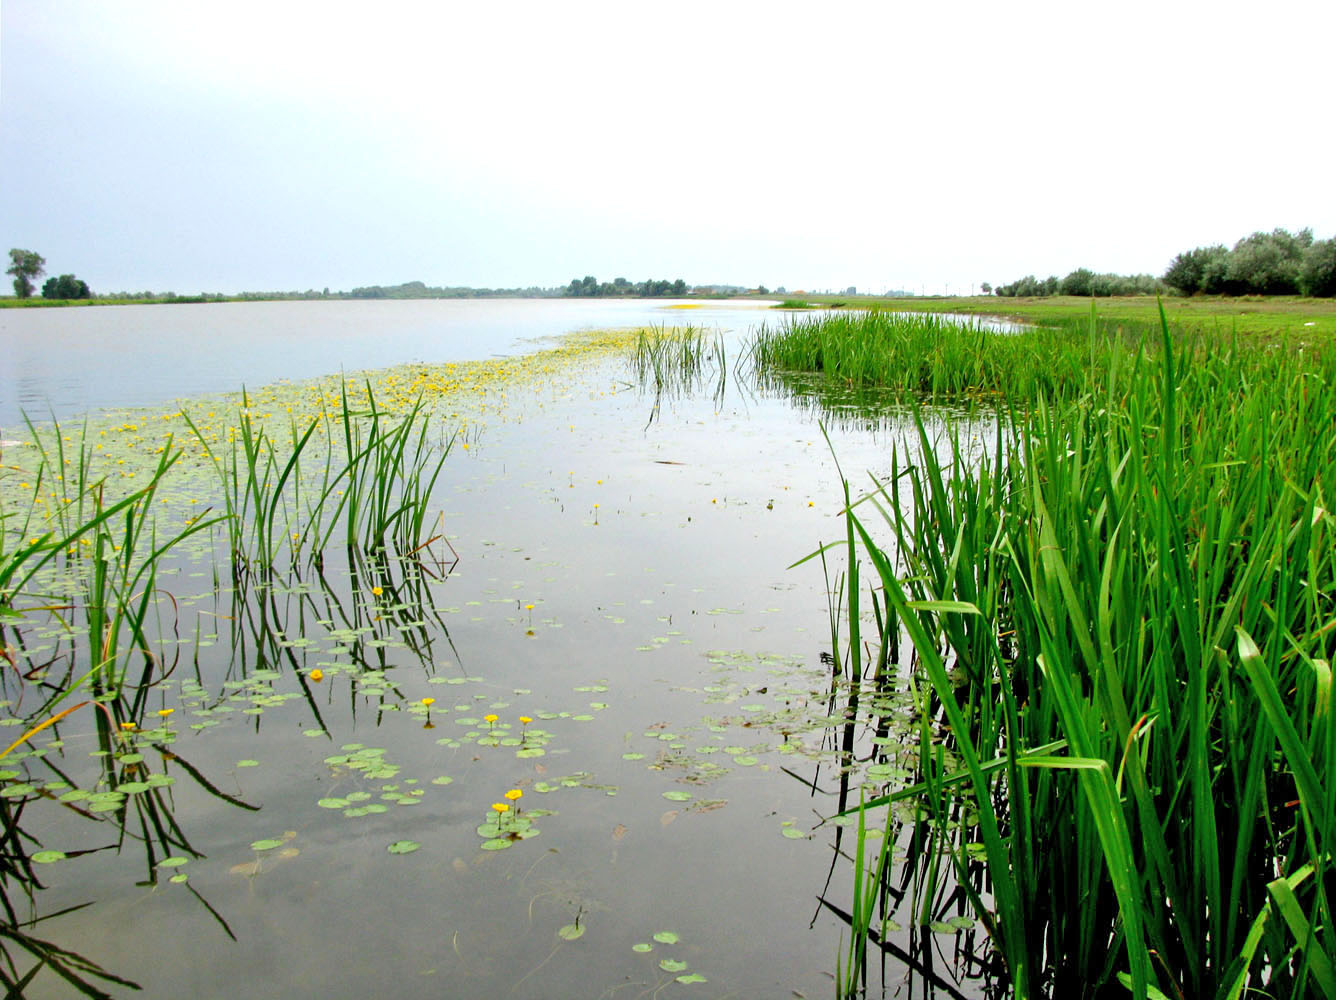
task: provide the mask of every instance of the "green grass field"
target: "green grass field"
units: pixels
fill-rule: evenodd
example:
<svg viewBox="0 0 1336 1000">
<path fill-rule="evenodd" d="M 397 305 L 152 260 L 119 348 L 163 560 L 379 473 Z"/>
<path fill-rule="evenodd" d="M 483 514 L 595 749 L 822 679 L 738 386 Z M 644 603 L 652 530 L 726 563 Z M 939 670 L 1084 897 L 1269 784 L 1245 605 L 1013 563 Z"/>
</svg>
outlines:
<svg viewBox="0 0 1336 1000">
<path fill-rule="evenodd" d="M 1192 298 L 1139 296 L 1095 299 L 1097 313 L 1103 320 L 1158 324 L 1158 305 L 1161 300 L 1172 328 L 1178 332 L 1217 331 L 1228 333 L 1236 331 L 1243 339 L 1290 337 L 1299 341 L 1322 342 L 1336 335 L 1336 300 L 1285 296 L 1271 297 L 1252 296 L 1242 297 L 1196 296 Z M 892 298 L 834 295 L 807 295 L 806 300 L 818 306 L 841 302 L 852 308 L 875 308 L 911 312 L 945 312 L 1008 317 L 1035 323 L 1056 325 L 1089 317 L 1091 299 L 1079 297 L 1007 298 L 992 296 Z"/>
</svg>

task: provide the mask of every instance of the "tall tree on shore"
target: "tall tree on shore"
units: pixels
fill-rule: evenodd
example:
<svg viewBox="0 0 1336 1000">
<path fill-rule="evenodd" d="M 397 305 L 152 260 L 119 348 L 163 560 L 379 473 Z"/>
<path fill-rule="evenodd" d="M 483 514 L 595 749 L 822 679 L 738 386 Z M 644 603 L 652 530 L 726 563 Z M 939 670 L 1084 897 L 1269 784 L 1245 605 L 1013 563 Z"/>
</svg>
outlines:
<svg viewBox="0 0 1336 1000">
<path fill-rule="evenodd" d="M 33 294 L 35 279 L 44 273 L 45 259 L 33 251 L 14 248 L 9 251 L 11 263 L 6 273 L 14 276 L 14 289 L 18 298 L 29 298 Z"/>
</svg>

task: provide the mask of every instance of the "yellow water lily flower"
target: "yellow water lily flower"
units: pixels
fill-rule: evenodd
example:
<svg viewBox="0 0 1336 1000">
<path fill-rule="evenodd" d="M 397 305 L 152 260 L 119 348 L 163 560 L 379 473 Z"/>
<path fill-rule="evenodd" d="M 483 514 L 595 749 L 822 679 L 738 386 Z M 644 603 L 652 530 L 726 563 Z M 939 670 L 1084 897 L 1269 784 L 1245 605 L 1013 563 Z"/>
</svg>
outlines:
<svg viewBox="0 0 1336 1000">
<path fill-rule="evenodd" d="M 381 596 L 383 592 L 383 588 L 376 586 L 371 589 L 371 593 L 375 596 Z"/>
<path fill-rule="evenodd" d="M 521 789 L 511 789 L 505 793 L 504 797 L 512 802 L 516 801 L 522 797 L 523 793 Z"/>
<path fill-rule="evenodd" d="M 428 707 L 435 703 L 435 699 L 432 697 L 424 697 L 420 700 L 422 705 Z"/>
<path fill-rule="evenodd" d="M 498 716 L 494 714 L 488 714 L 484 716 L 484 721 L 488 723 L 489 725 L 496 722 L 498 718 Z"/>
<path fill-rule="evenodd" d="M 525 716 L 520 716 L 519 720 L 521 724 L 526 726 L 533 721 L 531 717 Z"/>
<path fill-rule="evenodd" d="M 507 803 L 502 803 L 498 802 L 492 804 L 491 808 L 499 814 L 503 814 L 509 811 L 510 807 Z"/>
<path fill-rule="evenodd" d="M 158 710 L 157 714 L 161 717 L 165 718 L 171 715 L 176 710 L 172 708 L 163 708 L 165 709 Z"/>
<path fill-rule="evenodd" d="M 311 670 L 308 676 L 314 682 L 320 682 L 323 678 L 324 674 L 322 670 L 318 668 Z"/>
</svg>

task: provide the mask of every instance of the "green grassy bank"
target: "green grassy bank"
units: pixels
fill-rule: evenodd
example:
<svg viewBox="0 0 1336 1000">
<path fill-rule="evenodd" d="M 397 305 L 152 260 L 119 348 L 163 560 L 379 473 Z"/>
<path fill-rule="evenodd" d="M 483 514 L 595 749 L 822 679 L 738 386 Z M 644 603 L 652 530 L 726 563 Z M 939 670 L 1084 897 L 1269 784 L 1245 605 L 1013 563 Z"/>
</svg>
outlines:
<svg viewBox="0 0 1336 1000">
<path fill-rule="evenodd" d="M 1322 341 L 1336 336 L 1336 300 L 1287 296 L 1206 296 L 1157 298 L 1151 295 L 1095 299 L 1099 316 L 1107 322 L 1158 323 L 1158 310 L 1161 302 L 1172 328 L 1178 332 L 1192 331 L 1230 333 L 1237 331 L 1244 338 L 1288 336 Z M 877 308 L 907 312 L 940 312 L 1009 317 L 1027 322 L 1057 325 L 1082 320 L 1090 313 L 1091 299 L 1075 297 L 1010 298 L 991 296 L 887 298 L 834 295 L 808 295 L 805 300 L 818 306 L 839 303 L 850 308 Z"/>
</svg>

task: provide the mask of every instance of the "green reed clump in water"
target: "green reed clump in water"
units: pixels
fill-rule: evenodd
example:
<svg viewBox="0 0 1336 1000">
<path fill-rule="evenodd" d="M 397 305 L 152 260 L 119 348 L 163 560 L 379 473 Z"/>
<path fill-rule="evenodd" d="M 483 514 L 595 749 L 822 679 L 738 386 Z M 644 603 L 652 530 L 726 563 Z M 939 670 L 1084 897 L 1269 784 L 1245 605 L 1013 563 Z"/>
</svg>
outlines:
<svg viewBox="0 0 1336 1000">
<path fill-rule="evenodd" d="M 722 361 L 722 344 L 711 342 L 703 329 L 688 325 L 682 328 L 652 327 L 638 331 L 630 363 L 641 387 L 651 387 L 658 391 L 696 383 L 708 362 L 717 358 Z"/>
<path fill-rule="evenodd" d="M 964 398 L 995 398 L 1030 399 L 1042 395 L 1068 396 L 1084 389 L 1091 374 L 1107 371 L 1112 350 L 1142 331 L 1096 323 L 1055 328 L 1033 328 L 1013 333 L 992 331 L 972 321 L 960 321 L 930 314 L 900 314 L 875 310 L 790 317 L 777 327 L 763 326 L 753 337 L 750 353 L 758 370 L 770 376 L 790 372 L 816 372 L 841 388 L 888 388 L 899 396 L 958 401 Z"/>
<path fill-rule="evenodd" d="M 188 415 L 184 418 L 215 468 L 220 481 L 228 529 L 234 579 L 275 570 L 284 551 L 293 565 L 322 562 L 323 552 L 341 525 L 346 547 L 372 553 L 394 546 L 398 554 L 409 554 L 432 542 L 427 519 L 428 502 L 452 443 L 452 438 L 438 448 L 430 438 L 430 415 L 421 397 L 404 415 L 396 416 L 379 408 L 368 381 L 364 407 L 354 407 L 345 382 L 341 387 L 341 408 L 336 418 L 321 414 L 302 427 L 291 421 L 285 443 L 252 420 L 247 398 L 243 395 L 238 434 L 234 437 L 230 453 L 216 454 Z M 317 454 L 312 440 L 324 441 L 324 454 Z"/>
<path fill-rule="evenodd" d="M 1336 996 L 1330 860 L 1336 844 L 1336 734 L 1330 664 L 1336 635 L 1336 524 L 1326 499 L 1336 491 L 1336 362 L 1284 349 L 1240 351 L 1230 342 L 1175 346 L 1165 322 L 1154 351 L 1111 346 L 1108 356 L 1072 380 L 1075 391 L 1018 397 L 982 454 L 956 434 L 936 447 L 919 420 L 917 446 L 893 458 L 891 477 L 870 493 L 885 518 L 878 538 L 867 516 L 849 508 L 849 559 L 862 552 L 893 614 L 880 623 L 878 642 L 907 637 L 919 690 L 922 785 L 906 791 L 947 830 L 954 876 L 986 926 L 1018 997 L 1145 997 Z"/>
</svg>

